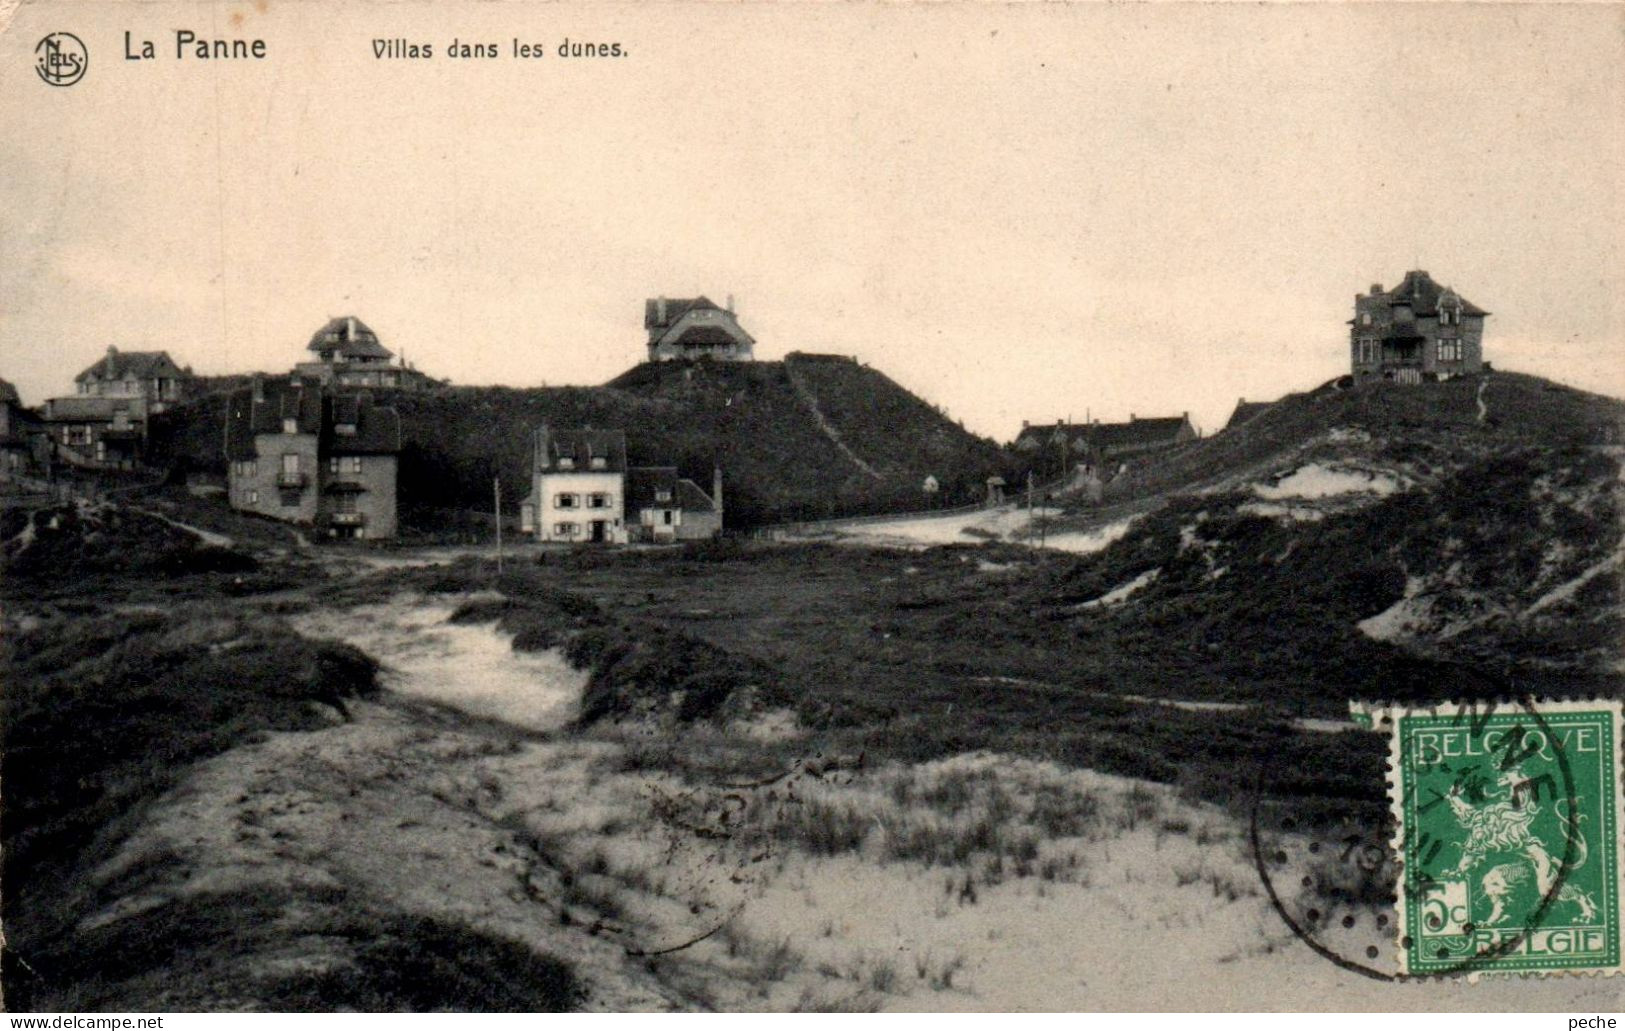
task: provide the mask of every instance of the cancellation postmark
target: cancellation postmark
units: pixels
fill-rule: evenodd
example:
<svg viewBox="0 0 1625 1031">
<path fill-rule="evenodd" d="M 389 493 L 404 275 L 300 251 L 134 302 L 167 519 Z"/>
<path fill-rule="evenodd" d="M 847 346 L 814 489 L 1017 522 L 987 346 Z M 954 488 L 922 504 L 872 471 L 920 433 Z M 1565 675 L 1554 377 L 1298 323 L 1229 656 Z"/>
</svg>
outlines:
<svg viewBox="0 0 1625 1031">
<path fill-rule="evenodd" d="M 1617 701 L 1552 702 L 1530 700 L 1513 704 L 1370 709 L 1373 729 L 1388 733 L 1390 744 L 1389 796 L 1395 823 L 1394 853 L 1401 863 L 1395 919 L 1401 976 L 1506 973 L 1618 972 L 1621 968 L 1620 773 L 1621 703 Z"/>
</svg>

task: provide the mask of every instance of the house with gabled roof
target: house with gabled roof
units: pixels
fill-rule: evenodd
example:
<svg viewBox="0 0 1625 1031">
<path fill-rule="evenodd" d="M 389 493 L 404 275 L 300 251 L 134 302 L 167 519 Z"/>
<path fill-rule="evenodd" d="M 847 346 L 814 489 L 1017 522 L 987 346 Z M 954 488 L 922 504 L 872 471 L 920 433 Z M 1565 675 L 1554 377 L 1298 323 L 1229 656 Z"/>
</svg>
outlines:
<svg viewBox="0 0 1625 1031">
<path fill-rule="evenodd" d="M 735 315 L 731 296 L 726 307 L 719 306 L 706 297 L 701 296 L 694 298 L 673 298 L 659 297 L 646 300 L 644 325 L 648 335 L 648 361 L 708 359 L 730 361 L 748 361 L 753 359 L 754 338 L 742 328 Z"/>
<path fill-rule="evenodd" d="M 624 431 L 586 428 L 562 430 L 543 425 L 534 430 L 532 445 L 531 490 L 521 504 L 521 531 L 534 534 L 539 541 L 570 543 L 626 543 L 628 536 L 624 520 L 626 460 L 626 444 Z"/>
<path fill-rule="evenodd" d="M 1127 423 L 1071 423 L 1059 420 L 1054 425 L 1025 423 L 1014 444 L 1015 450 L 1030 454 L 1043 474 L 1061 475 L 1082 466 L 1091 471 L 1107 469 L 1133 458 L 1144 458 L 1196 438 L 1197 434 L 1186 413 L 1176 417 L 1131 417 Z"/>
<path fill-rule="evenodd" d="M 711 494 L 692 481 L 681 477 L 676 466 L 629 467 L 624 431 L 586 428 L 557 429 L 544 425 L 533 433 L 531 489 L 521 503 L 521 530 L 542 542 L 620 544 L 632 542 L 659 543 L 712 538 L 722 531 L 721 470 L 715 469 Z"/>
<path fill-rule="evenodd" d="M 709 495 L 694 481 L 681 477 L 675 466 L 635 467 L 628 470 L 626 481 L 626 514 L 630 541 L 656 543 L 711 539 L 722 531 L 722 485 L 720 468 L 714 468 L 712 490 Z"/>
<path fill-rule="evenodd" d="M 1482 342 L 1484 320 L 1490 314 L 1449 288 L 1435 282 L 1426 270 L 1410 270 L 1398 286 L 1385 292 L 1380 284 L 1372 284 L 1369 294 L 1356 294 L 1354 317 L 1349 322 L 1352 373 L 1356 382 L 1389 382 L 1413 384 L 1483 371 Z"/>
<path fill-rule="evenodd" d="M 328 390 L 317 380 L 300 377 L 268 378 L 255 376 L 251 386 L 233 393 L 228 399 L 225 439 L 229 500 L 234 509 L 311 527 L 328 537 L 340 539 L 381 539 L 395 536 L 398 530 L 397 503 L 398 460 L 402 442 L 400 418 L 394 407 L 376 404 L 367 392 Z"/>
<path fill-rule="evenodd" d="M 428 376 L 402 362 L 396 362 L 394 353 L 382 345 L 377 334 L 357 317 L 350 315 L 331 319 L 314 333 L 306 349 L 315 354 L 315 360 L 296 364 L 294 375 L 314 380 L 327 387 L 421 390 L 433 384 Z"/>
<path fill-rule="evenodd" d="M 1274 402 L 1248 402 L 1242 397 L 1223 428 L 1227 431 L 1240 427 L 1255 418 L 1268 408 L 1272 406 Z"/>
<path fill-rule="evenodd" d="M 114 468 L 132 468 L 140 463 L 149 417 L 184 399 L 192 372 L 177 365 L 165 351 L 121 351 L 111 345 L 104 356 L 75 377 L 76 392 L 72 396 L 48 399 L 44 411 L 44 419 L 61 456 L 76 464 Z"/>
</svg>

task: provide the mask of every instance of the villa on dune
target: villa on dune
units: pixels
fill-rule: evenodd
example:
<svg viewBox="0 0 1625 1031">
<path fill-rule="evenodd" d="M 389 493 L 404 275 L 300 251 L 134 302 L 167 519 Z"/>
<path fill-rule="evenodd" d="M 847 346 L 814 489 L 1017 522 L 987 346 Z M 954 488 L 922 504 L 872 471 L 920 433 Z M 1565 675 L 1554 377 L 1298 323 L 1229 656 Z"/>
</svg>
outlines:
<svg viewBox="0 0 1625 1031">
<path fill-rule="evenodd" d="M 1480 372 L 1483 368 L 1482 347 L 1484 320 L 1490 314 L 1449 288 L 1436 283 L 1426 270 L 1411 270 L 1394 289 L 1385 291 L 1380 284 L 1372 284 L 1369 293 L 1356 294 L 1354 316 L 1349 322 L 1352 371 L 1355 383 L 1382 382 L 1413 384 Z"/>
</svg>

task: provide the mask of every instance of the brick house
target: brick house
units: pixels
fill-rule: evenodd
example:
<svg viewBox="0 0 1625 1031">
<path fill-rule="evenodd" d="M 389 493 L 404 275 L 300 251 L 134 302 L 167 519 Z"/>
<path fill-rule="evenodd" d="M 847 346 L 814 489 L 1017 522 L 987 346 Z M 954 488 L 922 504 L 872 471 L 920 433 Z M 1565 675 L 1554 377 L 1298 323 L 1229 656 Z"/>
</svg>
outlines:
<svg viewBox="0 0 1625 1031">
<path fill-rule="evenodd" d="M 45 404 L 44 419 L 61 456 L 75 464 L 113 468 L 134 468 L 141 460 L 149 417 L 184 399 L 192 376 L 190 370 L 180 368 L 165 351 L 122 352 L 110 345 L 105 356 L 75 377 L 75 395 L 50 399 Z"/>
<path fill-rule="evenodd" d="M 354 316 L 332 318 L 313 335 L 306 349 L 316 354 L 316 359 L 295 365 L 294 375 L 314 380 L 327 387 L 424 390 L 433 383 L 424 373 L 396 361 L 393 353 L 382 345 L 374 331 Z"/>
<path fill-rule="evenodd" d="M 1380 284 L 1373 284 L 1369 294 L 1356 294 L 1354 317 L 1349 322 L 1352 372 L 1356 383 L 1387 381 L 1412 384 L 1482 371 L 1482 339 L 1484 319 L 1490 314 L 1450 289 L 1435 282 L 1425 270 L 1411 270 L 1392 291 L 1384 291 Z"/>
<path fill-rule="evenodd" d="M 692 480 L 680 477 L 676 467 L 636 467 L 629 469 L 626 480 L 626 506 L 629 540 L 656 543 L 710 539 L 720 535 L 722 528 L 722 485 L 720 468 L 714 469 L 712 490 L 709 495 Z"/>
<path fill-rule="evenodd" d="M 393 537 L 398 529 L 396 488 L 401 437 L 399 414 L 392 407 L 377 405 L 367 393 L 328 391 L 318 382 L 295 376 L 269 380 L 256 377 L 251 387 L 233 393 L 228 400 L 225 448 L 228 465 L 228 497 L 234 509 L 315 528 L 329 537 L 343 539 L 376 539 Z"/>
<path fill-rule="evenodd" d="M 621 430 L 555 430 L 543 425 L 534 432 L 530 492 L 521 504 L 521 531 L 534 534 L 539 541 L 563 542 L 625 543 L 629 537 L 624 523 L 625 483 L 627 467 L 625 435 Z"/>
<path fill-rule="evenodd" d="M 662 361 L 678 359 L 706 359 L 747 362 L 753 358 L 754 339 L 741 327 L 733 311 L 733 302 L 731 296 L 725 309 L 703 296 L 695 298 L 655 298 L 646 300 L 644 326 L 648 333 L 648 361 Z"/>
</svg>

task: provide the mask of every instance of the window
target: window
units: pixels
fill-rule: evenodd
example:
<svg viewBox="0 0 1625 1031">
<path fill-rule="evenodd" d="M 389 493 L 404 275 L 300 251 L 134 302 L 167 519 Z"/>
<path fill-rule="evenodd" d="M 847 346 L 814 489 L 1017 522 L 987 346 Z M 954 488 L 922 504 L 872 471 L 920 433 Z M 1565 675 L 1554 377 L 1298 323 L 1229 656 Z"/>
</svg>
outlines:
<svg viewBox="0 0 1625 1031">
<path fill-rule="evenodd" d="M 574 536 L 577 531 L 577 524 L 566 522 L 560 522 L 555 525 L 555 536 L 567 537 Z"/>
<path fill-rule="evenodd" d="M 572 509 L 577 507 L 578 500 L 577 495 L 570 493 L 559 493 L 555 495 L 555 507 L 561 509 Z"/>
<path fill-rule="evenodd" d="M 285 474 L 297 474 L 300 470 L 299 455 L 296 453 L 286 453 L 281 456 L 281 471 Z"/>
<path fill-rule="evenodd" d="M 600 456 L 593 456 L 589 462 L 590 468 L 596 470 L 601 470 L 607 468 L 607 462 L 605 458 Z"/>
<path fill-rule="evenodd" d="M 561 470 L 572 470 L 575 464 L 573 458 L 569 457 L 560 457 L 557 461 L 557 467 Z"/>
<path fill-rule="evenodd" d="M 671 501 L 672 495 L 670 491 L 662 490 L 657 490 L 655 493 L 655 500 L 658 502 L 667 502 Z"/>
<path fill-rule="evenodd" d="M 334 512 L 349 514 L 357 512 L 357 496 L 352 493 L 341 493 L 334 496 Z"/>
<path fill-rule="evenodd" d="M 362 461 L 361 456 L 330 456 L 328 462 L 329 472 L 334 475 L 346 474 L 353 475 L 359 474 L 362 469 Z"/>
<path fill-rule="evenodd" d="M 612 499 L 611 495 L 604 493 L 596 493 L 589 495 L 588 508 L 600 509 L 612 507 Z"/>
<path fill-rule="evenodd" d="M 1462 347 L 1460 339 L 1440 339 L 1437 343 L 1437 356 L 1439 361 L 1460 361 L 1462 357 Z"/>
<path fill-rule="evenodd" d="M 1368 312 L 1363 312 L 1360 316 L 1360 325 L 1365 326 L 1371 325 L 1371 314 Z"/>
<path fill-rule="evenodd" d="M 1361 338 L 1358 342 L 1357 351 L 1358 361 L 1363 364 L 1369 364 L 1377 362 L 1380 356 L 1379 344 L 1375 338 Z"/>
<path fill-rule="evenodd" d="M 259 495 L 257 489 L 252 489 L 248 491 L 248 500 L 250 505 L 257 505 L 259 501 Z"/>
<path fill-rule="evenodd" d="M 297 418 L 288 417 L 283 419 L 282 425 L 284 434 L 296 434 L 298 430 Z"/>
</svg>

